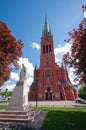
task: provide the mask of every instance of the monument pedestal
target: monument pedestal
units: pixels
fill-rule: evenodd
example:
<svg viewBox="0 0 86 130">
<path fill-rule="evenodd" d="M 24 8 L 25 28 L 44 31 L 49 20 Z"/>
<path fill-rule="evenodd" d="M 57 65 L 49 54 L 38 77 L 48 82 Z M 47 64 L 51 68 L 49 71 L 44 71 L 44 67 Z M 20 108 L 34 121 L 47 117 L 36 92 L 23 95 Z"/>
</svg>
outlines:
<svg viewBox="0 0 86 130">
<path fill-rule="evenodd" d="M 11 101 L 9 103 L 5 111 L 0 111 L 0 122 L 6 122 L 4 123 L 9 122 L 17 122 L 15 123 L 24 122 L 22 123 L 29 122 L 30 122 L 41 112 L 35 109 L 29 108 L 28 107 L 28 91 L 26 79 L 27 78 L 26 75 L 26 69 L 24 65 L 23 65 L 22 69 L 20 73 L 20 78 L 18 82 L 16 84 L 16 88 L 15 86 Z"/>
<path fill-rule="evenodd" d="M 13 93 L 12 98 L 7 107 L 6 110 L 21 110 L 21 111 L 25 110 L 28 106 L 28 96 L 27 85 L 26 80 L 22 81 L 18 81 L 16 84 L 16 86 Z"/>
</svg>

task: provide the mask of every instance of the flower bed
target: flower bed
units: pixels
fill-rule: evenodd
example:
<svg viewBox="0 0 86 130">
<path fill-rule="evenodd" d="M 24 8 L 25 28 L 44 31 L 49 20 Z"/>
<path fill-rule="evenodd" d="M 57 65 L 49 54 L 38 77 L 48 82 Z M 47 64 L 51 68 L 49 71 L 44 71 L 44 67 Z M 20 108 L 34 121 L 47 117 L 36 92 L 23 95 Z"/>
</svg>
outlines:
<svg viewBox="0 0 86 130">
<path fill-rule="evenodd" d="M 34 127 L 29 124 L 8 124 L 0 123 L 0 130 L 46 130 L 43 128 L 39 129 Z"/>
</svg>

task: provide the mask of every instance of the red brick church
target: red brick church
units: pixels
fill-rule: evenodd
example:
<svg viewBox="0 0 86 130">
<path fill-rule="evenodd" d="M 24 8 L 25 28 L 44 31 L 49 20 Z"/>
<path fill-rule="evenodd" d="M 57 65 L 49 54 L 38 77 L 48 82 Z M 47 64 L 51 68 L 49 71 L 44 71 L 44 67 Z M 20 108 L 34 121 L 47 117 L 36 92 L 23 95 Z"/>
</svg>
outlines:
<svg viewBox="0 0 86 130">
<path fill-rule="evenodd" d="M 47 20 L 47 16 L 45 19 L 44 29 L 43 27 L 43 29 L 41 39 L 41 47 L 40 62 L 40 66 L 39 68 L 35 67 L 34 72 L 34 79 L 32 85 L 30 87 L 29 96 L 29 100 L 42 100 L 40 101 L 47 100 L 74 100 L 78 97 L 76 89 L 75 89 L 71 83 L 65 66 L 63 62 L 61 66 L 61 67 L 55 63 L 54 47 L 53 38 L 50 27 Z"/>
</svg>

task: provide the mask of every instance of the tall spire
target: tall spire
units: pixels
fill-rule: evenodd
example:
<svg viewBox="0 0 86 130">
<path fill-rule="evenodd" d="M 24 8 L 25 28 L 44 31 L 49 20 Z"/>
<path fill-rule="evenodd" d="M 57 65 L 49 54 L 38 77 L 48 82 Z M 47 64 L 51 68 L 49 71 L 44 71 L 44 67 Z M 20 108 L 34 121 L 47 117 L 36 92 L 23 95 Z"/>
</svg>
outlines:
<svg viewBox="0 0 86 130">
<path fill-rule="evenodd" d="M 44 27 L 42 31 L 42 37 L 43 39 L 44 35 L 49 34 L 47 35 L 52 36 L 51 31 L 51 29 L 48 23 L 47 16 L 46 14 L 45 18 L 45 22 Z"/>
</svg>

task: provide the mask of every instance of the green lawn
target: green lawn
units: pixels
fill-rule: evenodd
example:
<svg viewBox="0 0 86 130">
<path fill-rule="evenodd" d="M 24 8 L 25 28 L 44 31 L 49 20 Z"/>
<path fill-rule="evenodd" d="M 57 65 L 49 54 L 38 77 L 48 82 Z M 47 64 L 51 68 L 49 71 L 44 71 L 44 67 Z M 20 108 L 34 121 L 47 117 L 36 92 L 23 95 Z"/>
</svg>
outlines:
<svg viewBox="0 0 86 130">
<path fill-rule="evenodd" d="M 43 128 L 45 128 L 47 130 L 86 130 L 86 108 L 39 108 L 42 110 L 47 110 L 48 112 L 48 113 L 45 119 L 43 124 Z"/>
<path fill-rule="evenodd" d="M 0 110 L 5 109 L 7 105 L 8 102 L 0 102 Z"/>
<path fill-rule="evenodd" d="M 48 113 L 45 119 L 43 124 L 43 128 L 45 128 L 45 130 L 86 130 L 86 108 L 50 108 L 44 107 L 46 108 L 40 107 L 39 108 L 39 109 L 48 111 Z M 5 109 L 7 104 L 8 103 L 0 103 L 0 110 L 3 109 Z"/>
</svg>

